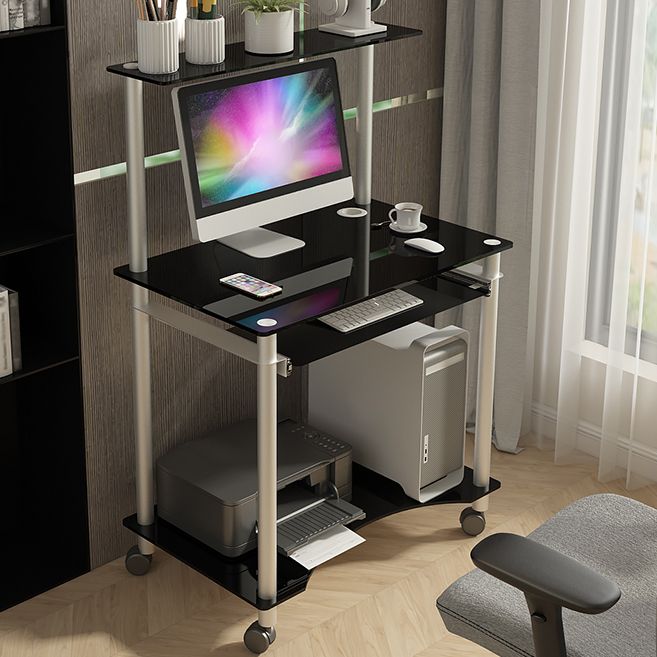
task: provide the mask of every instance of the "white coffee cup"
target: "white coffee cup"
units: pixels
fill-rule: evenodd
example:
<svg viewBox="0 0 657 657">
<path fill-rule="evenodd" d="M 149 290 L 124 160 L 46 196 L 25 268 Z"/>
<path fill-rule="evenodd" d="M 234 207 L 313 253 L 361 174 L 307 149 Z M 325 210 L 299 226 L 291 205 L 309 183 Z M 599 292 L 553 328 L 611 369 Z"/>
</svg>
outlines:
<svg viewBox="0 0 657 657">
<path fill-rule="evenodd" d="M 390 220 L 394 223 L 397 230 L 406 231 L 416 231 L 420 226 L 423 207 L 421 204 L 409 202 L 397 203 L 390 211 L 389 216 Z M 396 214 L 396 220 L 393 216 L 393 213 Z"/>
</svg>

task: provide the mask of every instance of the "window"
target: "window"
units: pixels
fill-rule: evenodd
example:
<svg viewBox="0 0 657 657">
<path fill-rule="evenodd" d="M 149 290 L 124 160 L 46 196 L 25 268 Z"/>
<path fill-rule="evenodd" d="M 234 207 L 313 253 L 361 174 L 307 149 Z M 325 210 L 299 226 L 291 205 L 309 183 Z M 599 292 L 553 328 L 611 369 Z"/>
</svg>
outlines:
<svg viewBox="0 0 657 657">
<path fill-rule="evenodd" d="M 657 0 L 649 0 L 643 3 L 623 2 L 608 11 L 606 31 L 594 208 L 594 220 L 592 224 L 586 339 L 608 346 L 612 292 L 615 276 L 628 277 L 620 283 L 627 286 L 625 352 L 657 364 Z M 636 26 L 635 14 L 640 4 L 643 12 L 641 26 L 645 32 L 641 41 L 641 76 L 632 76 L 630 66 L 637 66 L 631 60 L 630 46 Z M 634 160 L 636 164 L 634 172 L 622 171 L 623 147 L 628 130 L 636 129 L 639 121 L 639 147 Z M 621 178 L 629 174 L 634 176 L 634 200 L 632 212 L 623 211 L 620 207 Z M 639 90 L 629 87 L 640 83 L 640 112 L 628 112 L 628 95 Z M 625 253 L 616 253 L 621 247 Z"/>
</svg>

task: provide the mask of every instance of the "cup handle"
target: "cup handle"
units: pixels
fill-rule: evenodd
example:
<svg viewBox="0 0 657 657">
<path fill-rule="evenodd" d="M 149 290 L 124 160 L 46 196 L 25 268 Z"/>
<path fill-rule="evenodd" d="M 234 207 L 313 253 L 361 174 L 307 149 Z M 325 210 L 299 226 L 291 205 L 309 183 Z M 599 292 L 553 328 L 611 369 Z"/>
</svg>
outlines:
<svg viewBox="0 0 657 657">
<path fill-rule="evenodd" d="M 395 208 L 392 208 L 389 212 L 388 216 L 391 222 L 395 223 L 395 219 L 393 217 L 393 213 L 397 212 Z"/>
</svg>

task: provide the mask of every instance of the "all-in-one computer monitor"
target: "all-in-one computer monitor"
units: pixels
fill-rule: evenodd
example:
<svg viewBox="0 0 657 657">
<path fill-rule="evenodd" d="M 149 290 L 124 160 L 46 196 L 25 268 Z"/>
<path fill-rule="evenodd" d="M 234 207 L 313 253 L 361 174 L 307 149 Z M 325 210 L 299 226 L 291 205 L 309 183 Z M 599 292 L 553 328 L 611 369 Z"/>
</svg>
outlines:
<svg viewBox="0 0 657 657">
<path fill-rule="evenodd" d="M 175 88 L 173 97 L 186 191 L 193 235 L 201 242 L 216 240 L 255 257 L 267 257 L 304 246 L 302 241 L 258 228 L 269 223 L 352 199 L 353 195 L 336 67 L 333 58 L 192 86 Z"/>
</svg>

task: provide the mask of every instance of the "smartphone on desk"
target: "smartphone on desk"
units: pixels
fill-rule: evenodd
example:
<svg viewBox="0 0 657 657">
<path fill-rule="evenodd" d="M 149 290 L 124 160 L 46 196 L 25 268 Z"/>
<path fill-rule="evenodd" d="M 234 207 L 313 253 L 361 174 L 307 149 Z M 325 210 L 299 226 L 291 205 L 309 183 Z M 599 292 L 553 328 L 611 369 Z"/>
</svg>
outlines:
<svg viewBox="0 0 657 657">
<path fill-rule="evenodd" d="M 270 283 L 244 273 L 236 273 L 219 279 L 221 283 L 240 292 L 257 299 L 266 299 L 281 293 L 282 289 L 280 286 Z"/>
</svg>

